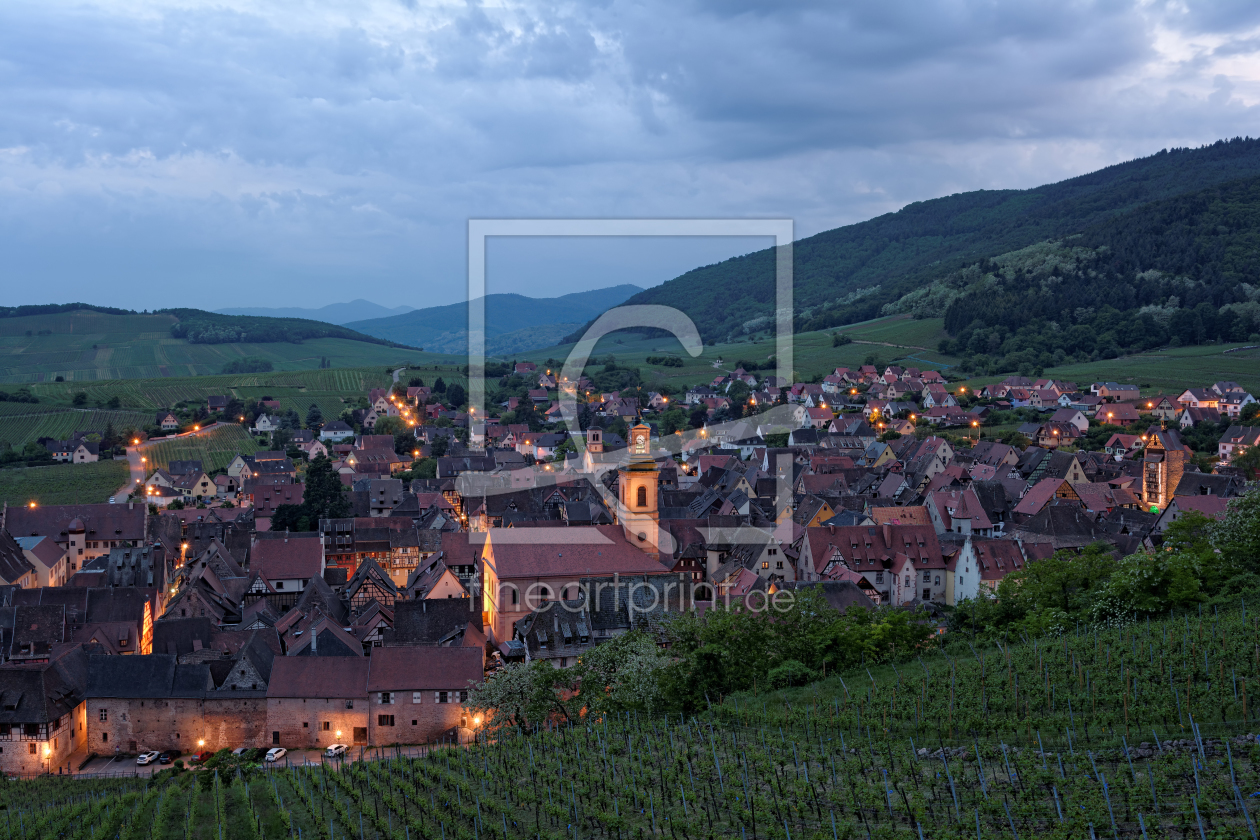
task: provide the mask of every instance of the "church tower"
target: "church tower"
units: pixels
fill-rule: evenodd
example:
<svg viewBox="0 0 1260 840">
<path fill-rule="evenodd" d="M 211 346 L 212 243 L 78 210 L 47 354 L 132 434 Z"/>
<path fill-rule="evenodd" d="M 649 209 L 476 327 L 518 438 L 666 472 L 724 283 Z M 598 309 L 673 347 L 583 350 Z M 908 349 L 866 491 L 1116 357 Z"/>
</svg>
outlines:
<svg viewBox="0 0 1260 840">
<path fill-rule="evenodd" d="M 595 426 L 591 426 L 587 429 L 586 440 L 586 449 L 593 454 L 603 454 L 602 428 Z"/>
<path fill-rule="evenodd" d="M 619 468 L 618 477 L 619 516 L 628 540 L 634 545 L 654 556 L 659 554 L 659 521 L 658 502 L 659 470 L 651 452 L 650 429 L 647 425 L 639 424 L 632 428 L 629 435 L 629 462 Z"/>
</svg>

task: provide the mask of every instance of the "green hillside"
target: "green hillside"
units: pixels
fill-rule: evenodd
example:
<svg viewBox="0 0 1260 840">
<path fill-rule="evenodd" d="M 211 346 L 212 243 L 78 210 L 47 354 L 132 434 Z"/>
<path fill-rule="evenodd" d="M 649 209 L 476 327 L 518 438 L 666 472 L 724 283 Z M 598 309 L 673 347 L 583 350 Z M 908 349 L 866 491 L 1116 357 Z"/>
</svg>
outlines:
<svg viewBox="0 0 1260 840">
<path fill-rule="evenodd" d="M 366 395 L 371 388 L 388 387 L 392 377 L 382 367 L 163 378 L 159 379 L 122 379 L 85 382 L 42 383 L 31 386 L 31 391 L 41 400 L 40 404 L 69 405 L 77 392 L 84 392 L 89 405 L 104 404 L 117 396 L 122 408 L 148 411 L 169 407 L 182 402 L 200 402 L 210 395 L 235 395 L 243 401 L 268 396 L 281 402 L 282 410 L 295 409 L 304 417 L 310 403 L 317 403 L 326 416 L 336 417 L 345 406 L 344 400 Z"/>
<path fill-rule="evenodd" d="M 794 246 L 795 299 L 798 330 L 809 331 L 870 319 L 906 294 L 950 275 L 971 263 L 1088 230 L 1107 236 L 1102 224 L 1128 212 L 1133 220 L 1132 238 L 1137 238 L 1144 205 L 1260 175 L 1260 140 L 1238 139 L 1197 149 L 1174 149 L 1054 184 L 1027 190 L 977 191 L 912 204 L 899 211 L 800 240 Z M 773 298 L 773 253 L 765 250 L 694 270 L 631 298 L 628 302 L 673 305 L 693 317 L 706 340 L 727 340 L 736 336 L 765 334 Z M 1218 249 L 1196 249 L 1190 261 L 1227 264 L 1235 255 L 1233 235 Z M 1153 267 L 1129 261 L 1112 269 L 1125 274 Z M 1253 265 L 1248 254 L 1234 267 L 1245 272 Z M 1150 221 L 1145 235 L 1158 235 L 1159 223 Z M 1231 228 L 1244 242 L 1250 234 L 1245 229 Z M 1243 224 L 1243 217 L 1233 217 L 1228 224 Z M 1216 306 L 1232 302 L 1217 298 Z M 1094 305 L 1094 294 L 1084 304 Z"/>
<path fill-rule="evenodd" d="M 16 506 L 25 505 L 33 501 L 39 504 L 67 504 L 104 503 L 129 480 L 129 468 L 125 461 L 109 460 L 86 464 L 66 464 L 47 466 L 0 469 L 0 502 Z"/>
<path fill-rule="evenodd" d="M 1249 640 L 1253 625 L 1238 612 L 1209 614 L 1139 624 L 1022 643 L 955 645 L 950 653 L 903 654 L 877 667 L 848 669 L 801 687 L 713 695 L 704 709 L 688 714 L 648 710 L 637 697 L 571 719 L 546 706 L 528 708 L 538 726 L 501 729 L 466 746 L 355 748 L 340 762 L 297 758 L 264 765 L 260 748 L 237 758 L 224 749 L 196 770 L 166 769 L 149 778 L 48 778 L 10 782 L 0 792 L 0 805 L 17 828 L 6 836 L 136 840 L 277 840 L 300 837 L 373 840 L 562 838 L 706 840 L 721 838 L 944 840 L 1113 837 L 1128 840 L 1251 837 L 1258 810 L 1252 795 L 1260 775 L 1254 708 L 1236 688 L 1260 677 Z M 632 669 L 611 677 L 619 686 L 639 675 Z M 1195 651 L 1203 639 L 1211 652 Z"/>
<path fill-rule="evenodd" d="M 195 376 L 220 373 L 229 362 L 249 357 L 268 360 L 276 370 L 318 370 L 322 362 L 337 368 L 396 365 L 411 361 L 426 364 L 439 356 L 365 340 L 342 337 L 313 338 L 294 343 L 281 341 L 221 343 L 194 343 L 171 335 L 171 328 L 179 323 L 172 313 L 138 314 L 114 314 L 84 309 L 64 312 L 0 317 L 0 382 L 23 383 L 50 382 L 60 375 L 70 382 Z"/>
</svg>

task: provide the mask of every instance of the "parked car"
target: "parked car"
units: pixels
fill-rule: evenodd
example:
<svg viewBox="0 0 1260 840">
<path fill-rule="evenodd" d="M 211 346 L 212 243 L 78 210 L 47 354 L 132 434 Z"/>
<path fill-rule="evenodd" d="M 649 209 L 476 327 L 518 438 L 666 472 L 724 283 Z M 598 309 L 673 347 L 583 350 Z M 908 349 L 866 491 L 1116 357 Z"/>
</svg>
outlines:
<svg viewBox="0 0 1260 840">
<path fill-rule="evenodd" d="M 114 504 L 115 502 L 115 497 L 112 495 L 109 499 L 108 503 L 110 504 Z"/>
<path fill-rule="evenodd" d="M 287 749 L 280 747 L 275 747 L 268 750 L 265 759 L 268 762 L 275 762 L 282 758 L 287 754 Z"/>
<path fill-rule="evenodd" d="M 211 758 L 215 754 L 211 751 L 206 751 L 201 753 L 192 755 L 189 760 L 189 764 L 198 763 L 203 763 Z"/>
<path fill-rule="evenodd" d="M 136 760 L 137 765 L 149 765 L 155 760 L 159 758 L 160 754 L 156 751 L 145 751 L 138 754 Z"/>
<path fill-rule="evenodd" d="M 159 755 L 158 762 L 159 764 L 164 765 L 171 764 L 173 760 L 174 756 L 169 752 L 163 752 Z"/>
<path fill-rule="evenodd" d="M 232 755 L 238 757 L 238 758 L 249 752 L 251 748 L 243 747 L 239 747 L 232 750 Z"/>
<path fill-rule="evenodd" d="M 325 755 L 328 757 L 335 757 L 343 755 L 347 752 L 348 747 L 344 744 L 333 744 L 326 749 Z"/>
</svg>

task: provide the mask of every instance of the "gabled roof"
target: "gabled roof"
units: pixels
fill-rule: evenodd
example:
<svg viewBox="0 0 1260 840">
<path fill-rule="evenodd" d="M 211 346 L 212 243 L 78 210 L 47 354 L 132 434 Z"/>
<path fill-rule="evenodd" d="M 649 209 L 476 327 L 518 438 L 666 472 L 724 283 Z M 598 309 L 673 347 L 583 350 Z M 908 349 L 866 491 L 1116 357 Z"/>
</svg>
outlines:
<svg viewBox="0 0 1260 840">
<path fill-rule="evenodd" d="M 362 657 L 277 657 L 273 664 L 267 691 L 268 698 L 296 698 L 367 699 L 367 681 L 370 668 L 370 660 Z"/>
<path fill-rule="evenodd" d="M 384 647 L 374 650 L 369 660 L 367 691 L 414 690 L 465 690 L 483 679 L 484 650 L 471 647 L 410 646 L 406 647 Z"/>
<path fill-rule="evenodd" d="M 281 579 L 311 579 L 319 576 L 323 567 L 323 546 L 317 532 L 297 534 L 287 534 L 282 538 L 258 539 L 252 547 L 250 557 L 250 570 L 260 574 L 269 581 Z"/>
</svg>

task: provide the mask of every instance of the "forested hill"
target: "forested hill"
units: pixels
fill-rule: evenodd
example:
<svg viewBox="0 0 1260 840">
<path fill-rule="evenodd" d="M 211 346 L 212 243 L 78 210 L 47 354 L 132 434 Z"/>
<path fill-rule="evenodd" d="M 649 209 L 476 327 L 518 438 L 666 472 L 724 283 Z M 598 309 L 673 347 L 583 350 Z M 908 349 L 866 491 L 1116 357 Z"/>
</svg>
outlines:
<svg viewBox="0 0 1260 840">
<path fill-rule="evenodd" d="M 1038 243 L 1088 231 L 1097 243 L 1109 235 L 1101 225 L 1111 220 L 1130 226 L 1132 243 L 1153 235 L 1154 227 L 1139 234 L 1143 209 L 1155 202 L 1260 175 L 1260 139 L 1223 140 L 1202 148 L 1169 150 L 1057 183 L 1027 190 L 975 191 L 912 204 L 896 212 L 799 240 L 794 247 L 796 323 L 799 330 L 821 329 L 872 318 L 908 293 L 932 284 L 984 258 L 992 258 Z M 754 334 L 767 328 L 774 295 L 773 252 L 769 249 L 694 270 L 631 298 L 626 302 L 672 305 L 690 314 L 707 340 Z M 1182 252 L 1179 263 L 1232 259 L 1238 249 L 1220 239 L 1216 251 Z M 1134 271 L 1147 269 L 1132 262 L 1143 252 L 1131 251 L 1126 259 Z M 1170 248 L 1163 258 L 1174 260 Z"/>
<path fill-rule="evenodd" d="M 191 343 L 217 344 L 242 342 L 259 343 L 284 342 L 297 343 L 305 340 L 323 338 L 340 338 L 402 348 L 417 349 L 401 343 L 362 333 L 350 328 L 320 321 L 295 318 L 282 318 L 246 315 L 227 315 L 195 309 L 162 309 L 179 319 L 170 329 L 172 336 L 185 339 Z"/>
<path fill-rule="evenodd" d="M 1074 360 L 1105 358 L 1166 345 L 1197 344 L 1211 341 L 1260 342 L 1260 177 L 1251 177 L 1140 206 L 1085 229 L 1082 233 L 1044 242 L 976 262 L 916 290 L 883 310 L 927 317 L 945 313 L 945 328 L 953 335 L 939 349 L 964 356 L 963 369 L 986 371 L 1024 370 Z"/>
</svg>

